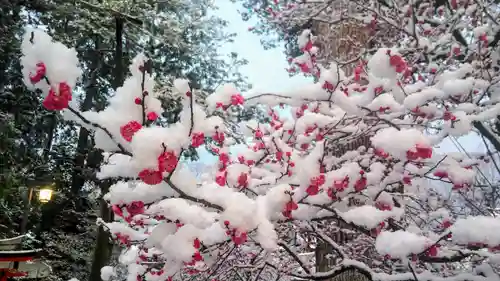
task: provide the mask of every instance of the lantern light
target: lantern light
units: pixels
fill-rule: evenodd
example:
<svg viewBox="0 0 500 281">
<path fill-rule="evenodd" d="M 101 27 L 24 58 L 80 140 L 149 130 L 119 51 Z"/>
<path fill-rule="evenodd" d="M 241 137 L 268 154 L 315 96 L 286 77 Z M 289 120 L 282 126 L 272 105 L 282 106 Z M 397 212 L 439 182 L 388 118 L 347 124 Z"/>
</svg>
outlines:
<svg viewBox="0 0 500 281">
<path fill-rule="evenodd" d="M 48 187 L 44 187 L 39 190 L 39 201 L 42 203 L 46 203 L 50 201 L 52 196 L 53 191 L 52 189 Z"/>
</svg>

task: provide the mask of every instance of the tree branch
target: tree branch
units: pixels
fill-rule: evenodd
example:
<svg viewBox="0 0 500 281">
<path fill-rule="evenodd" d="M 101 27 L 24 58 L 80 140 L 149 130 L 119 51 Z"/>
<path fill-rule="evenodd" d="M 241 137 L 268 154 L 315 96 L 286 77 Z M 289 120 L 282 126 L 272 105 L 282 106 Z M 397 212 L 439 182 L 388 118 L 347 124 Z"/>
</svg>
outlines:
<svg viewBox="0 0 500 281">
<path fill-rule="evenodd" d="M 220 206 L 216 204 L 211 203 L 203 199 L 200 199 L 189 195 L 176 186 L 171 180 L 172 179 L 166 178 L 165 181 L 172 189 L 178 193 L 179 193 L 180 197 L 193 202 L 205 205 L 207 207 L 215 209 L 219 211 L 223 211 L 224 209 Z"/>
<path fill-rule="evenodd" d="M 132 156 L 132 153 L 128 152 L 113 136 L 109 131 L 107 128 L 102 127 L 102 126 L 87 119 L 79 112 L 74 109 L 70 106 L 69 105 L 68 110 L 77 116 L 80 120 L 86 124 L 102 130 L 115 142 L 118 147 L 120 151 L 116 153 L 120 153 L 125 155 Z"/>
</svg>

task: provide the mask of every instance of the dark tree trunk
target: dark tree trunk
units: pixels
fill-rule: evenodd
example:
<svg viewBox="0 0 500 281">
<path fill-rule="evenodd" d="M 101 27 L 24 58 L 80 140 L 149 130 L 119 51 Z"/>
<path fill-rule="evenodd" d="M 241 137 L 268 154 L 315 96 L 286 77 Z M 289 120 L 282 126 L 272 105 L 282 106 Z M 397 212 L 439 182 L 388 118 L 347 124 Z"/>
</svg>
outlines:
<svg viewBox="0 0 500 281">
<path fill-rule="evenodd" d="M 71 192 L 77 199 L 77 211 L 82 211 L 83 204 L 80 203 L 78 199 L 80 192 L 85 184 L 86 178 L 84 174 L 85 164 L 85 159 L 87 158 L 89 145 L 89 138 L 90 132 L 81 126 L 79 134 L 76 152 L 76 156 L 74 162 L 74 168 L 72 176 Z M 96 35 L 95 44 L 95 54 L 93 57 L 90 68 L 90 74 L 87 82 L 85 86 L 86 90 L 86 95 L 80 110 L 87 111 L 93 108 L 93 101 L 98 92 L 98 88 L 96 84 L 97 79 L 97 75 L 99 71 L 99 66 L 101 62 L 101 58 L 99 50 L 99 37 Z"/>
<path fill-rule="evenodd" d="M 45 145 L 43 153 L 43 157 L 44 163 L 47 163 L 49 159 L 51 149 L 54 136 L 55 130 L 57 126 L 57 116 L 55 112 L 50 114 L 48 118 L 48 130 L 47 141 Z M 41 173 L 39 173 L 35 172 L 37 175 Z"/>
<path fill-rule="evenodd" d="M 98 231 L 97 240 L 89 281 L 101 281 L 100 272 L 101 268 L 109 262 L 112 251 L 112 246 L 109 242 L 110 237 L 108 232 L 101 226 L 100 226 Z M 116 16 L 116 39 L 115 62 L 115 78 L 114 85 L 115 91 L 121 84 L 122 86 L 124 78 L 123 57 L 123 19 Z M 113 215 L 107 204 L 102 197 L 102 196 L 108 192 L 111 184 L 110 180 L 104 180 L 99 183 L 101 192 L 100 207 L 101 217 L 105 222 L 109 222 L 113 220 Z"/>
<path fill-rule="evenodd" d="M 328 254 L 330 254 L 334 253 L 332 248 L 331 245 L 321 240 L 318 240 L 317 243 L 315 250 L 316 267 L 316 271 L 319 272 L 326 272 L 330 270 L 332 265 L 330 261 L 327 257 Z"/>
<path fill-rule="evenodd" d="M 94 254 L 89 281 L 101 281 L 100 272 L 102 267 L 106 265 L 110 259 L 112 251 L 112 245 L 109 240 L 110 239 L 109 234 L 101 225 L 98 230 L 97 238 L 95 246 Z M 100 215 L 103 220 L 107 222 L 111 221 L 113 216 L 111 211 L 108 207 L 107 202 L 101 198 L 100 201 Z M 100 186 L 102 194 L 108 193 L 111 183 L 108 179 L 101 182 Z"/>
</svg>

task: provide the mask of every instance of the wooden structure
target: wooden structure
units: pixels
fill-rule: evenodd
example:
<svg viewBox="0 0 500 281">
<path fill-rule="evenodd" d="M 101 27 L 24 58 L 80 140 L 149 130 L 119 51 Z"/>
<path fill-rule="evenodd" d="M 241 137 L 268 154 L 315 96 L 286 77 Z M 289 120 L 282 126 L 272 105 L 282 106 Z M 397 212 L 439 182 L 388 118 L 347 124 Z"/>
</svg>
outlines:
<svg viewBox="0 0 500 281">
<path fill-rule="evenodd" d="M 49 276 L 52 268 L 39 259 L 43 253 L 42 249 L 20 250 L 23 240 L 28 236 L 23 235 L 13 238 L 0 240 L 0 281 L 6 281 L 11 278 L 36 279 L 44 278 Z"/>
<path fill-rule="evenodd" d="M 327 280 L 336 281 L 371 281 L 373 280 L 366 275 L 368 274 L 365 274 L 353 267 L 342 270 L 340 272 L 329 279 Z M 292 279 L 292 281 L 305 281 L 305 279 L 295 278 Z"/>
<path fill-rule="evenodd" d="M 332 281 L 371 281 L 371 278 L 367 277 L 367 275 L 362 273 L 358 270 L 354 268 L 350 268 L 346 270 L 341 272 L 330 279 Z"/>
<path fill-rule="evenodd" d="M 321 51 L 319 55 L 319 60 L 326 63 L 333 62 L 345 62 L 356 58 L 363 49 L 367 46 L 369 38 L 369 30 L 365 24 L 348 18 L 348 14 L 352 12 L 356 9 L 354 4 L 347 0 L 334 0 L 328 6 L 322 9 L 322 12 L 312 19 L 312 31 L 318 38 L 317 43 L 320 47 Z M 343 69 L 346 75 L 351 75 L 357 63 L 351 63 L 343 66 Z"/>
</svg>

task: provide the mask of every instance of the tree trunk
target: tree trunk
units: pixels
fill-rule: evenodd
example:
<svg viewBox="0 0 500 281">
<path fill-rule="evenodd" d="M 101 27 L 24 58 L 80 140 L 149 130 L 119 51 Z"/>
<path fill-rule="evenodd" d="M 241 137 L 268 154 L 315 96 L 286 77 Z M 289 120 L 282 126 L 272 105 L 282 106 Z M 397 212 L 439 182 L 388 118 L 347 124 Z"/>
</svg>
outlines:
<svg viewBox="0 0 500 281">
<path fill-rule="evenodd" d="M 330 270 L 331 268 L 331 263 L 329 259 L 327 257 L 328 254 L 332 254 L 333 253 L 333 249 L 330 244 L 326 243 L 322 240 L 318 240 L 317 243 L 315 250 L 316 266 L 316 271 L 319 272 L 326 272 Z"/>
<path fill-rule="evenodd" d="M 101 279 L 100 274 L 101 268 L 107 264 L 111 256 L 112 250 L 112 245 L 109 240 L 109 234 L 101 225 L 98 230 L 97 238 L 96 242 L 95 247 L 91 271 L 89 278 L 90 281 L 100 281 Z M 106 201 L 101 197 L 100 202 L 100 214 L 102 219 L 106 222 L 112 221 L 112 213 L 108 206 Z M 105 180 L 101 182 L 100 186 L 102 194 L 108 193 L 111 181 Z"/>
<path fill-rule="evenodd" d="M 72 176 L 71 193 L 77 198 L 76 205 L 77 211 L 82 211 L 82 205 L 79 199 L 79 195 L 85 183 L 86 179 L 83 172 L 85 167 L 85 160 L 88 154 L 89 140 L 89 131 L 82 126 L 80 129 L 76 152 L 76 156 L 74 162 L 74 168 Z M 85 98 L 81 107 L 81 111 L 89 111 L 92 107 L 94 98 L 97 94 L 98 88 L 96 84 L 98 71 L 101 58 L 99 51 L 99 37 L 96 35 L 95 44 L 95 54 L 91 63 L 90 70 L 90 74 L 87 82 L 85 86 L 87 89 Z"/>
<path fill-rule="evenodd" d="M 57 126 L 57 117 L 55 112 L 50 114 L 49 118 L 48 129 L 47 141 L 43 152 L 43 159 L 45 163 L 47 163 L 49 159 L 51 149 L 55 131 Z M 37 176 L 41 173 L 39 171 L 34 171 Z M 44 172 L 46 172 L 45 169 Z"/>
<path fill-rule="evenodd" d="M 102 228 L 104 227 L 99 227 L 96 246 L 94 253 L 94 257 L 91 270 L 89 281 L 101 281 L 100 274 L 100 269 L 109 262 L 112 251 L 112 245 L 108 242 L 110 238 L 109 233 Z M 124 78 L 123 70 L 123 19 L 117 17 L 115 18 L 116 24 L 116 39 L 115 62 L 115 78 L 114 85 L 115 91 L 121 84 L 122 86 Z M 100 182 L 101 197 L 100 201 L 101 206 L 100 210 L 102 219 L 106 222 L 109 222 L 113 220 L 113 214 L 107 204 L 102 197 L 102 196 L 108 192 L 111 183 L 108 179 Z"/>
</svg>

